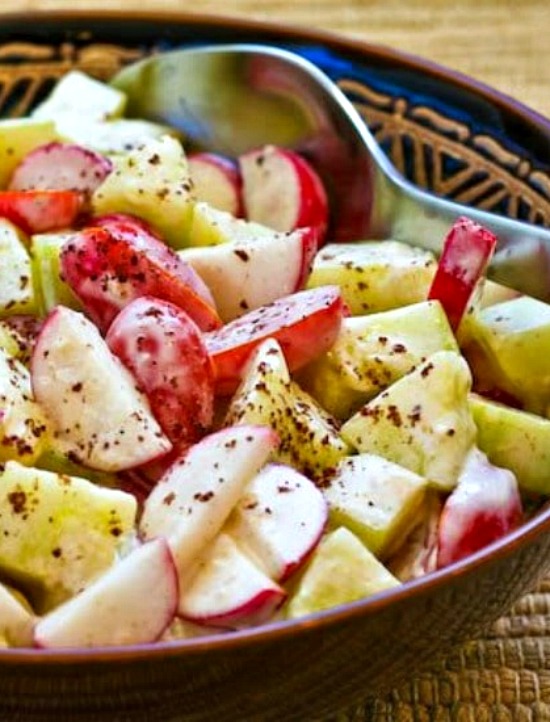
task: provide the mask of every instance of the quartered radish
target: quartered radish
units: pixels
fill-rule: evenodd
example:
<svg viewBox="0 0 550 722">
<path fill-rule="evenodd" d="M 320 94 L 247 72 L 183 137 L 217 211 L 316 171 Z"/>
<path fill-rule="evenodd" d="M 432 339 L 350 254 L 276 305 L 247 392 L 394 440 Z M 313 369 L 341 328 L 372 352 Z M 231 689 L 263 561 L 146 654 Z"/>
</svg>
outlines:
<svg viewBox="0 0 550 722">
<path fill-rule="evenodd" d="M 232 629 L 238 629 L 257 625 L 266 622 L 287 597 L 285 590 L 264 573 L 247 557 L 230 536 L 222 532 L 210 545 L 199 561 L 199 570 L 187 587 L 181 591 L 178 613 L 187 620 L 206 625 Z"/>
<path fill-rule="evenodd" d="M 330 348 L 338 335 L 346 310 L 339 288 L 335 286 L 324 286 L 286 296 L 246 314 L 219 329 L 205 335 L 206 345 L 216 368 L 216 388 L 219 395 L 233 394 L 239 384 L 248 358 L 264 339 L 274 337 L 282 347 L 289 369 L 293 371 L 303 366 Z"/>
<path fill-rule="evenodd" d="M 87 647 L 154 642 L 160 637 L 172 621 L 175 615 L 178 596 L 178 578 L 173 558 L 168 545 L 164 539 L 157 539 L 135 549 L 83 591 L 55 609 L 38 621 L 34 631 L 34 644 L 40 648 Z"/>
<path fill-rule="evenodd" d="M 252 556 L 268 576 L 281 583 L 294 573 L 308 558 L 320 540 L 328 519 L 328 506 L 320 490 L 308 478 L 291 467 L 281 464 L 268 464 L 249 484 L 230 520 L 228 530 L 235 542 Z"/>
<path fill-rule="evenodd" d="M 132 301 L 113 321 L 106 336 L 107 343 L 112 352 L 117 355 L 137 380 L 139 386 L 146 394 L 156 418 L 169 439 L 178 446 L 194 443 L 208 431 L 212 423 L 214 394 L 214 370 L 199 328 L 184 311 L 170 303 L 146 296 Z"/>
<path fill-rule="evenodd" d="M 221 325 L 211 294 L 199 275 L 173 251 L 155 236 L 131 223 L 112 221 L 102 227 L 88 228 L 76 234 L 64 246 L 61 253 L 61 265 L 62 275 L 91 317 L 101 330 L 105 331 L 119 311 L 132 300 L 143 295 L 150 295 L 170 302 L 186 311 L 202 330 L 213 330 Z"/>
<path fill-rule="evenodd" d="M 172 445 L 162 432 L 151 412 L 147 400 L 137 388 L 131 374 L 111 352 L 95 326 L 81 314 L 58 305 L 46 319 L 38 337 L 32 356 L 31 375 L 34 394 L 52 422 L 60 449 L 72 459 L 92 468 L 107 471 L 117 471 L 135 467 L 162 456 L 171 450 Z"/>
<path fill-rule="evenodd" d="M 438 566 L 443 567 L 467 556 L 495 541 L 518 526 L 523 517 L 522 503 L 516 478 L 511 471 L 492 465 L 481 451 L 474 448 L 467 457 L 457 486 L 445 502 L 439 523 L 438 540 Z"/>
<path fill-rule="evenodd" d="M 278 298 L 301 290 L 309 274 L 318 243 L 317 235 L 311 228 L 302 228 L 290 233 L 274 232 L 270 235 L 253 237 L 212 246 L 200 246 L 179 251 L 180 257 L 191 265 L 212 290 L 218 312 L 223 321 L 231 321 L 249 311 L 274 301 Z"/>
<path fill-rule="evenodd" d="M 278 444 L 277 434 L 267 427 L 244 425 L 223 429 L 208 436 L 193 446 L 174 463 L 153 489 L 146 500 L 140 523 L 140 533 L 147 540 L 161 535 L 167 538 L 176 559 L 183 593 L 186 587 L 182 579 L 192 573 L 198 554 L 202 553 L 217 535 L 242 495 L 247 485 L 265 463 Z"/>
<path fill-rule="evenodd" d="M 324 186 L 315 170 L 302 156 L 291 150 L 273 146 L 266 146 L 240 155 L 239 161 L 243 182 L 243 191 L 245 214 L 248 219 L 268 226 L 280 231 L 289 231 L 306 226 L 316 228 L 321 242 L 324 238 L 328 225 L 329 206 Z"/>
<path fill-rule="evenodd" d="M 72 190 L 9 190 L 0 192 L 0 218 L 6 218 L 29 235 L 68 228 L 73 225 L 82 208 L 82 197 L 79 192 Z"/>
<path fill-rule="evenodd" d="M 30 152 L 16 168 L 9 183 L 9 190 L 71 190 L 81 192 L 88 198 L 112 170 L 112 163 L 108 158 L 81 146 L 67 143 L 52 142 L 41 146 Z"/>
<path fill-rule="evenodd" d="M 189 170 L 193 185 L 194 194 L 197 199 L 208 203 L 217 209 L 228 212 L 234 216 L 239 217 L 243 215 L 242 182 L 239 167 L 235 161 L 219 154 L 202 152 L 189 154 L 188 158 Z"/>
<path fill-rule="evenodd" d="M 445 239 L 439 263 L 428 294 L 428 299 L 440 301 L 446 312 L 453 331 L 457 329 L 470 304 L 478 283 L 484 274 L 497 244 L 497 238 L 488 230 L 466 217 L 460 217 L 454 224 Z"/>
</svg>

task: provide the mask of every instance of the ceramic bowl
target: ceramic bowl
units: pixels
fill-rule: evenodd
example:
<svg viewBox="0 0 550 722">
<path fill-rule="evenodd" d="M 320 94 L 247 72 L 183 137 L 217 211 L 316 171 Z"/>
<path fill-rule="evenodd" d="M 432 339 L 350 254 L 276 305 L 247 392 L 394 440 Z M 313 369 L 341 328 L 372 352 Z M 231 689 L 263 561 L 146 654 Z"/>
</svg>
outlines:
<svg viewBox="0 0 550 722">
<path fill-rule="evenodd" d="M 464 640 L 477 636 L 550 569 L 550 511 L 543 510 L 516 532 L 462 562 L 393 591 L 293 622 L 278 622 L 251 631 L 168 643 L 92 650 L 80 649 L 70 651 L 0 650 L 0 720 L 53 721 L 213 722 L 319 720 L 381 693 L 432 664 Z M 535 223 L 550 224 L 550 123 L 502 94 L 440 67 L 387 49 L 302 29 L 218 18 L 183 15 L 35 13 L 32 23 L 24 16 L 4 16 L 0 25 L 0 116 L 13 117 L 25 114 L 69 68 L 78 68 L 105 80 L 124 65 L 149 53 L 202 42 L 257 41 L 288 47 L 318 64 L 350 97 L 398 168 L 415 182 L 454 199 Z"/>
</svg>

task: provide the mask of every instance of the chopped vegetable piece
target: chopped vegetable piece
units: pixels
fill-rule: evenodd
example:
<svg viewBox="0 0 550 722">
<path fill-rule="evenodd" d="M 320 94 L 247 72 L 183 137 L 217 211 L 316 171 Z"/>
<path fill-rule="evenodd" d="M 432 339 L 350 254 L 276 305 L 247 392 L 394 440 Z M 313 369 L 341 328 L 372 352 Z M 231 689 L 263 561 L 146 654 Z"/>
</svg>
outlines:
<svg viewBox="0 0 550 722">
<path fill-rule="evenodd" d="M 497 238 L 488 230 L 466 217 L 459 217 L 445 238 L 442 254 L 428 294 L 428 299 L 440 301 L 446 312 L 452 327 L 456 331 L 467 310 L 477 285 L 483 276 L 497 244 Z"/>
</svg>

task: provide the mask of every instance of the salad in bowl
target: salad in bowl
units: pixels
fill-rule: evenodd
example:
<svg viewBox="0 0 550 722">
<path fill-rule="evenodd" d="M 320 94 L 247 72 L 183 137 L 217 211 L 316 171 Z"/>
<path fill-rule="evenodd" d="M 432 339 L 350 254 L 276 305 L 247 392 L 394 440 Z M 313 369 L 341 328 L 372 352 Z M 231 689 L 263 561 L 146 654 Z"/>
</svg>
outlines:
<svg viewBox="0 0 550 722">
<path fill-rule="evenodd" d="M 301 154 L 270 144 L 233 158 L 189 151 L 174 128 L 124 116 L 125 94 L 80 72 L 68 73 L 27 119 L 0 121 L 0 631 L 4 646 L 46 648 L 105 647 L 219 635 L 288 619 L 297 619 L 390 590 L 462 560 L 519 527 L 550 494 L 548 347 L 550 323 L 549 305 L 486 280 L 485 272 L 497 241 L 493 234 L 464 216 L 448 229 L 441 256 L 390 239 L 331 242 L 330 194 L 315 168 Z"/>
</svg>

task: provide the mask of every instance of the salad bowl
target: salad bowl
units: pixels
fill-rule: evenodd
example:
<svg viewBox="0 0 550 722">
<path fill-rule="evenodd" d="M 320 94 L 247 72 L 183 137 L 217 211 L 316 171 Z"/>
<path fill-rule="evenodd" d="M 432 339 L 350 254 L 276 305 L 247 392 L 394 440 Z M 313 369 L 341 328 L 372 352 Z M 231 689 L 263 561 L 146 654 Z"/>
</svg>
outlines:
<svg viewBox="0 0 550 722">
<path fill-rule="evenodd" d="M 516 531 L 460 562 L 387 592 L 295 621 L 278 621 L 252 630 L 154 644 L 93 649 L 49 650 L 10 649 L 0 651 L 0 719 L 43 720 L 120 720 L 174 722 L 189 720 L 291 720 L 320 719 L 385 692 L 417 672 L 434 665 L 459 644 L 480 634 L 524 593 L 534 587 L 550 569 L 550 509 L 544 506 Z M 211 17 L 104 13 L 49 13 L 31 25 L 23 16 L 5 16 L 0 27 L 0 117 L 21 117 L 48 94 L 55 82 L 71 69 L 79 69 L 106 81 L 129 63 L 155 52 L 205 43 L 260 42 L 287 48 L 316 63 L 349 97 L 397 168 L 410 180 L 450 199 L 535 224 L 550 225 L 550 123 L 521 105 L 477 83 L 426 62 L 366 44 L 300 29 Z"/>
</svg>

